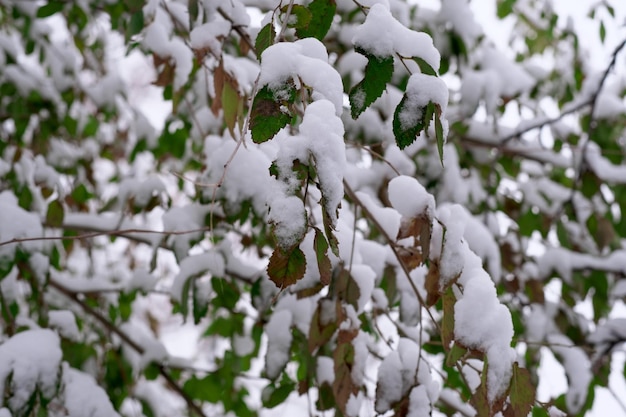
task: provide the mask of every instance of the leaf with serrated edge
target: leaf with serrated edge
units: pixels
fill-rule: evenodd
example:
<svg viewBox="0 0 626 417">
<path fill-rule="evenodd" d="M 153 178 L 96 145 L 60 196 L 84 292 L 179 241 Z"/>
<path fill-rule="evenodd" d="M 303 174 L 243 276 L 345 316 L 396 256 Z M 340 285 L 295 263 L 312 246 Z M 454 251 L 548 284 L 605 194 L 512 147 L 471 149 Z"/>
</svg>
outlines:
<svg viewBox="0 0 626 417">
<path fill-rule="evenodd" d="M 414 58 L 414 59 L 416 63 L 417 63 L 419 67 L 421 72 L 428 75 L 437 76 L 437 72 L 433 69 L 431 65 L 427 63 L 424 59 L 417 57 Z"/>
<path fill-rule="evenodd" d="M 526 368 L 520 368 L 517 362 L 515 362 L 513 368 L 513 374 L 509 393 L 510 403 L 513 410 L 514 417 L 524 417 L 528 415 L 535 401 L 535 388 L 532 383 L 530 374 Z"/>
<path fill-rule="evenodd" d="M 320 274 L 320 280 L 323 285 L 327 285 L 330 283 L 331 275 L 331 265 L 330 260 L 327 253 L 329 247 L 328 243 L 320 229 L 315 228 L 314 246 L 318 265 L 318 269 Z"/>
<path fill-rule="evenodd" d="M 282 289 L 294 284 L 304 276 L 306 265 L 305 255 L 298 246 L 286 251 L 280 248 L 276 248 L 270 258 L 267 270 L 270 279 L 274 282 L 277 287 Z"/>
<path fill-rule="evenodd" d="M 354 120 L 372 104 L 375 100 L 379 98 L 385 90 L 388 82 L 391 80 L 393 74 L 394 60 L 393 56 L 382 58 L 377 57 L 368 53 L 363 50 L 357 49 L 358 52 L 366 56 L 368 60 L 365 70 L 363 79 L 351 89 L 349 95 L 351 110 L 351 114 Z"/>
<path fill-rule="evenodd" d="M 329 30 L 335 15 L 336 5 L 335 0 L 313 0 L 307 7 L 311 14 L 311 20 L 307 27 L 299 28 L 296 29 L 296 36 L 301 39 L 308 37 L 314 37 L 321 41 L 325 37 Z"/>
<path fill-rule="evenodd" d="M 264 86 L 257 94 L 254 99 L 251 111 L 250 124 L 250 129 L 252 134 L 252 138 L 255 143 L 261 143 L 271 139 L 284 127 L 288 124 L 291 118 L 288 114 L 282 112 L 280 103 L 274 99 L 274 95 L 268 86 Z"/>
<path fill-rule="evenodd" d="M 276 33 L 272 21 L 263 27 L 259 32 L 256 38 L 255 43 L 255 49 L 257 54 L 257 58 L 260 59 L 263 51 L 273 44 Z"/>
</svg>

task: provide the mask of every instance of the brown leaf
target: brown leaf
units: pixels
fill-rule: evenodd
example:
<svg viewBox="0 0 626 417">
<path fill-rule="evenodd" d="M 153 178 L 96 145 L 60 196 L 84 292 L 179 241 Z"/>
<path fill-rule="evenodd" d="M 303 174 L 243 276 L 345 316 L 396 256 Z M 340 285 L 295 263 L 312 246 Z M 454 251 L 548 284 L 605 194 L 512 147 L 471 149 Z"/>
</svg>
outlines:
<svg viewBox="0 0 626 417">
<path fill-rule="evenodd" d="M 306 269 L 306 261 L 304 253 L 297 246 L 288 250 L 284 250 L 280 248 L 276 248 L 270 258 L 267 270 L 270 279 L 274 282 L 277 287 L 282 289 L 294 284 L 303 277 Z"/>
<path fill-rule="evenodd" d="M 335 398 L 337 404 L 342 413 L 346 414 L 346 406 L 351 394 L 357 395 L 358 391 L 358 387 L 354 383 L 352 376 L 352 367 L 354 363 L 354 348 L 351 342 L 338 343 L 333 355 L 334 363 L 335 378 L 333 382 L 333 391 Z M 341 340 L 349 339 L 350 335 L 344 335 Z M 345 331 L 341 330 L 340 333 Z"/>
<path fill-rule="evenodd" d="M 399 257 L 401 261 L 407 268 L 410 271 L 420 266 L 423 262 L 423 257 L 420 249 L 413 247 L 406 247 L 398 246 L 396 250 L 397 250 Z"/>
<path fill-rule="evenodd" d="M 329 247 L 328 243 L 323 234 L 318 228 L 315 228 L 314 247 L 316 254 L 321 283 L 325 286 L 330 284 L 331 277 L 332 273 L 330 260 L 327 253 Z"/>
<path fill-rule="evenodd" d="M 336 318 L 336 314 L 330 312 L 335 310 L 335 303 L 329 299 L 319 299 L 317 308 L 312 317 L 309 331 L 308 344 L 309 352 L 313 352 L 317 349 L 326 344 L 332 337 L 337 329 L 337 323 L 339 322 Z"/>
<path fill-rule="evenodd" d="M 219 113 L 219 111 L 222 107 L 222 94 L 224 86 L 226 75 L 223 65 L 223 61 L 220 61 L 219 65 L 215 70 L 213 76 L 215 96 L 213 99 L 211 106 L 211 110 L 216 117 Z"/>
<path fill-rule="evenodd" d="M 454 339 L 454 327 L 455 323 L 454 316 L 454 306 L 457 301 L 451 287 L 443 294 L 443 315 L 441 329 L 441 334 L 443 346 L 446 351 L 450 350 L 451 343 Z"/>
<path fill-rule="evenodd" d="M 428 307 L 436 304 L 440 297 L 439 286 L 440 274 L 439 269 L 439 265 L 438 261 L 432 261 L 429 266 L 429 269 L 425 279 L 425 288 L 427 292 L 426 303 Z"/>
</svg>

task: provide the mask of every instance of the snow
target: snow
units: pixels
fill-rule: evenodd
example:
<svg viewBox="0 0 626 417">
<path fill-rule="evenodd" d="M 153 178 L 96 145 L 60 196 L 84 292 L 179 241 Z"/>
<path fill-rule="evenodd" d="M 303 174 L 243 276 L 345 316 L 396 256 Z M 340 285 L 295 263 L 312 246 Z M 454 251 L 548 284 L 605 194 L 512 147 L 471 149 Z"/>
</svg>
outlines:
<svg viewBox="0 0 626 417">
<path fill-rule="evenodd" d="M 15 239 L 23 239 L 39 237 L 43 236 L 43 229 L 41 225 L 41 221 L 37 214 L 28 212 L 17 205 L 17 200 L 11 191 L 4 191 L 0 193 L 0 212 L 2 215 L 0 218 L 0 242 L 6 242 Z M 41 251 L 43 247 L 42 241 L 30 241 L 14 244 L 8 244 L 0 247 L 0 260 L 8 259 L 11 260 L 15 257 L 15 252 L 18 246 L 29 252 Z"/>
<path fill-rule="evenodd" d="M 312 99 L 316 101 L 324 98 L 333 104 L 335 115 L 340 116 L 343 110 L 343 86 L 340 75 L 329 63 L 325 46 L 315 38 L 306 38 L 293 42 L 283 42 L 272 45 L 263 52 L 261 59 L 261 71 L 259 79 L 259 87 L 266 85 L 274 92 L 280 91 L 289 80 L 293 80 L 297 86 L 299 78 L 307 86 L 313 89 Z"/>
<path fill-rule="evenodd" d="M 383 413 L 391 408 L 393 404 L 397 402 L 402 398 L 403 392 L 403 366 L 397 351 L 393 351 L 384 358 L 379 367 L 378 372 L 378 381 L 377 385 L 375 410 L 379 413 Z"/>
<path fill-rule="evenodd" d="M 414 218 L 424 214 L 430 219 L 434 215 L 435 205 L 434 197 L 426 191 L 424 187 L 414 178 L 402 175 L 390 180 L 388 187 L 389 199 L 392 205 L 400 214 L 406 218 Z"/>
<path fill-rule="evenodd" d="M 394 239 L 398 236 L 401 220 L 401 215 L 394 208 L 382 207 L 378 204 L 367 194 L 358 190 L 356 194 L 361 203 L 381 226 L 386 235 Z"/>
<path fill-rule="evenodd" d="M 307 218 L 305 208 L 303 202 L 299 197 L 293 196 L 287 196 L 285 197 L 279 197 L 270 202 L 270 209 L 268 217 L 268 221 L 274 225 L 273 231 L 279 245 L 286 250 L 293 247 L 299 243 L 305 235 L 307 226 Z"/>
<path fill-rule="evenodd" d="M 464 241 L 461 246 L 461 255 L 464 259 L 464 267 L 458 283 L 462 288 L 462 295 L 455 304 L 455 324 L 454 329 L 455 339 L 465 346 L 485 352 L 489 363 L 487 379 L 487 386 L 488 400 L 492 402 L 504 394 L 507 390 L 512 372 L 512 365 L 516 358 L 515 350 L 510 347 L 514 332 L 511 315 L 508 309 L 499 301 L 493 281 L 482 267 L 480 258 L 470 250 Z"/>
<path fill-rule="evenodd" d="M 344 193 L 343 184 L 343 179 L 346 168 L 346 160 L 343 125 L 339 116 L 340 112 L 333 114 L 333 107 L 329 101 L 321 100 L 308 105 L 300 127 L 300 135 L 307 138 L 306 145 L 316 162 L 316 169 L 326 209 L 332 224 L 336 225 L 337 217 L 336 213 L 341 203 Z"/>
<path fill-rule="evenodd" d="M 268 346 L 265 361 L 265 367 L 267 375 L 270 379 L 274 379 L 279 376 L 281 372 L 289 360 L 291 355 L 290 353 L 292 340 L 291 328 L 292 316 L 291 312 L 287 310 L 281 310 L 274 313 L 265 327 L 268 340 Z"/>
<path fill-rule="evenodd" d="M 62 337 L 75 341 L 79 341 L 79 331 L 74 314 L 68 310 L 53 310 L 48 313 L 49 325 L 51 328 L 56 329 Z"/>
<path fill-rule="evenodd" d="M 231 29 L 231 25 L 229 21 L 215 19 L 211 21 L 194 27 L 190 34 L 190 45 L 192 49 L 197 50 L 205 49 L 217 55 L 219 55 L 222 45 L 219 38 L 226 38 Z"/>
<path fill-rule="evenodd" d="M 569 385 L 566 395 L 566 404 L 569 411 L 574 414 L 578 413 L 585 403 L 587 396 L 588 388 L 593 378 L 590 361 L 586 353 L 580 347 L 574 346 L 573 342 L 567 337 L 558 333 L 549 333 L 546 339 L 554 353 L 558 356 L 565 370 L 568 379 Z"/>
<path fill-rule="evenodd" d="M 317 356 L 316 375 L 316 379 L 319 385 L 321 385 L 324 383 L 332 384 L 335 378 L 334 367 L 334 362 L 332 358 L 325 356 Z"/>
<path fill-rule="evenodd" d="M 183 296 L 183 291 L 188 280 L 193 278 L 201 274 L 209 273 L 213 276 L 222 277 L 225 273 L 225 264 L 223 256 L 215 250 L 210 250 L 200 254 L 190 256 L 182 260 L 179 265 L 180 270 L 174 279 L 170 292 L 175 300 L 180 301 Z"/>
<path fill-rule="evenodd" d="M 120 417 L 113 407 L 105 391 L 100 387 L 92 376 L 72 368 L 64 363 L 63 368 L 64 403 L 66 416 L 71 417 L 82 417 L 86 416 L 95 417 Z"/>
<path fill-rule="evenodd" d="M 16 334 L 0 345 L 0 392 L 11 394 L 7 397 L 3 396 L 0 405 L 4 405 L 4 400 L 11 409 L 16 410 L 26 405 L 35 390 L 39 390 L 45 398 L 50 399 L 56 394 L 62 357 L 62 352 L 60 348 L 60 339 L 55 332 L 45 329 L 29 330 Z M 4 386 L 10 376 L 10 387 Z"/>
<path fill-rule="evenodd" d="M 396 53 L 403 57 L 420 57 L 436 71 L 440 69 L 440 53 L 434 46 L 431 37 L 425 33 L 412 31 L 395 19 L 385 5 L 379 3 L 372 6 L 364 23 L 356 29 L 353 40 L 354 47 L 360 48 L 377 57 L 382 58 L 392 56 Z"/>
</svg>

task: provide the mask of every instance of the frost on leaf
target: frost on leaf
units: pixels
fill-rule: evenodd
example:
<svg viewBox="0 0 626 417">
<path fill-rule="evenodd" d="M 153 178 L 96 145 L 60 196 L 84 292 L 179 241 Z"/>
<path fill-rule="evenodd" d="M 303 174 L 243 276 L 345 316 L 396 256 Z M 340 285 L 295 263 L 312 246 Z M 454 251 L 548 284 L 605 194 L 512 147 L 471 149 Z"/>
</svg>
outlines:
<svg viewBox="0 0 626 417">
<path fill-rule="evenodd" d="M 365 70 L 363 79 L 351 89 L 349 96 L 351 109 L 351 116 L 355 119 L 372 104 L 375 100 L 379 98 L 385 90 L 388 82 L 391 80 L 394 66 L 394 60 L 393 56 L 379 57 L 370 54 L 366 51 L 357 49 L 357 51 L 366 56 L 368 60 Z"/>
<path fill-rule="evenodd" d="M 446 84 L 438 77 L 422 74 L 413 74 L 409 80 L 405 94 L 394 112 L 393 130 L 397 145 L 402 149 L 412 144 L 418 134 L 425 130 L 427 134 L 431 121 L 435 120 L 435 132 L 440 158 L 443 162 L 443 146 L 447 137 L 448 127 L 445 116 L 448 100 L 448 90 Z"/>
<path fill-rule="evenodd" d="M 295 98 L 295 89 L 288 88 L 284 90 L 288 93 L 283 95 L 283 97 L 279 97 L 267 86 L 263 86 L 256 95 L 253 102 L 250 119 L 250 127 L 254 143 L 261 143 L 271 139 L 284 127 L 290 122 L 291 116 L 283 110 L 281 103 L 282 99 L 288 102 L 292 102 Z"/>
</svg>

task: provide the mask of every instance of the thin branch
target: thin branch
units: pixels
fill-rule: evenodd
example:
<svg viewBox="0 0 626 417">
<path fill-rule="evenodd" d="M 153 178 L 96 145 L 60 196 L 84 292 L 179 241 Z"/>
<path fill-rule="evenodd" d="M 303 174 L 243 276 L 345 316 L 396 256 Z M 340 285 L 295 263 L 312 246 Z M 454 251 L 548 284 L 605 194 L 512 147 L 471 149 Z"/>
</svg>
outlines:
<svg viewBox="0 0 626 417">
<path fill-rule="evenodd" d="M 79 305 L 87 313 L 94 318 L 109 331 L 115 334 L 125 343 L 141 355 L 145 353 L 145 349 L 125 333 L 112 323 L 104 316 L 99 312 L 80 299 L 77 294 L 73 292 L 58 282 L 53 279 L 49 279 L 49 285 L 54 288 Z M 195 403 L 182 388 L 174 378 L 170 374 L 163 364 L 156 364 L 159 370 L 159 374 L 167 381 L 169 385 L 187 404 L 187 406 L 201 417 L 207 417 L 200 406 Z"/>
<path fill-rule="evenodd" d="M 244 31 L 240 25 L 236 25 L 232 18 L 220 7 L 218 7 L 217 10 L 220 15 L 225 19 L 230 22 L 232 27 L 246 44 L 247 44 L 248 48 L 252 51 L 258 56 L 255 46 L 250 37 L 249 34 Z"/>
<path fill-rule="evenodd" d="M 158 231 L 146 229 L 129 229 L 96 231 L 75 236 L 44 236 L 24 238 L 14 238 L 10 240 L 0 242 L 0 247 L 7 245 L 33 241 L 54 241 L 77 240 L 92 238 L 100 236 L 118 236 L 127 238 L 141 242 L 141 243 L 152 244 L 150 240 L 146 239 L 142 239 L 136 236 L 127 236 L 131 234 L 153 234 L 166 236 L 173 235 L 182 235 L 200 232 L 205 232 L 210 230 L 208 226 L 202 228 L 180 231 Z M 67 227 L 67 229 L 85 229 L 82 227 Z"/>
<path fill-rule="evenodd" d="M 394 239 L 387 234 L 385 230 L 375 217 L 360 200 L 344 178 L 343 184 L 347 195 L 354 203 L 360 206 L 363 213 L 376 227 L 386 240 L 399 263 L 410 285 L 420 304 L 426 311 L 436 328 L 441 331 L 439 324 L 435 319 L 415 284 L 411 278 L 409 270 L 397 250 Z"/>
</svg>

